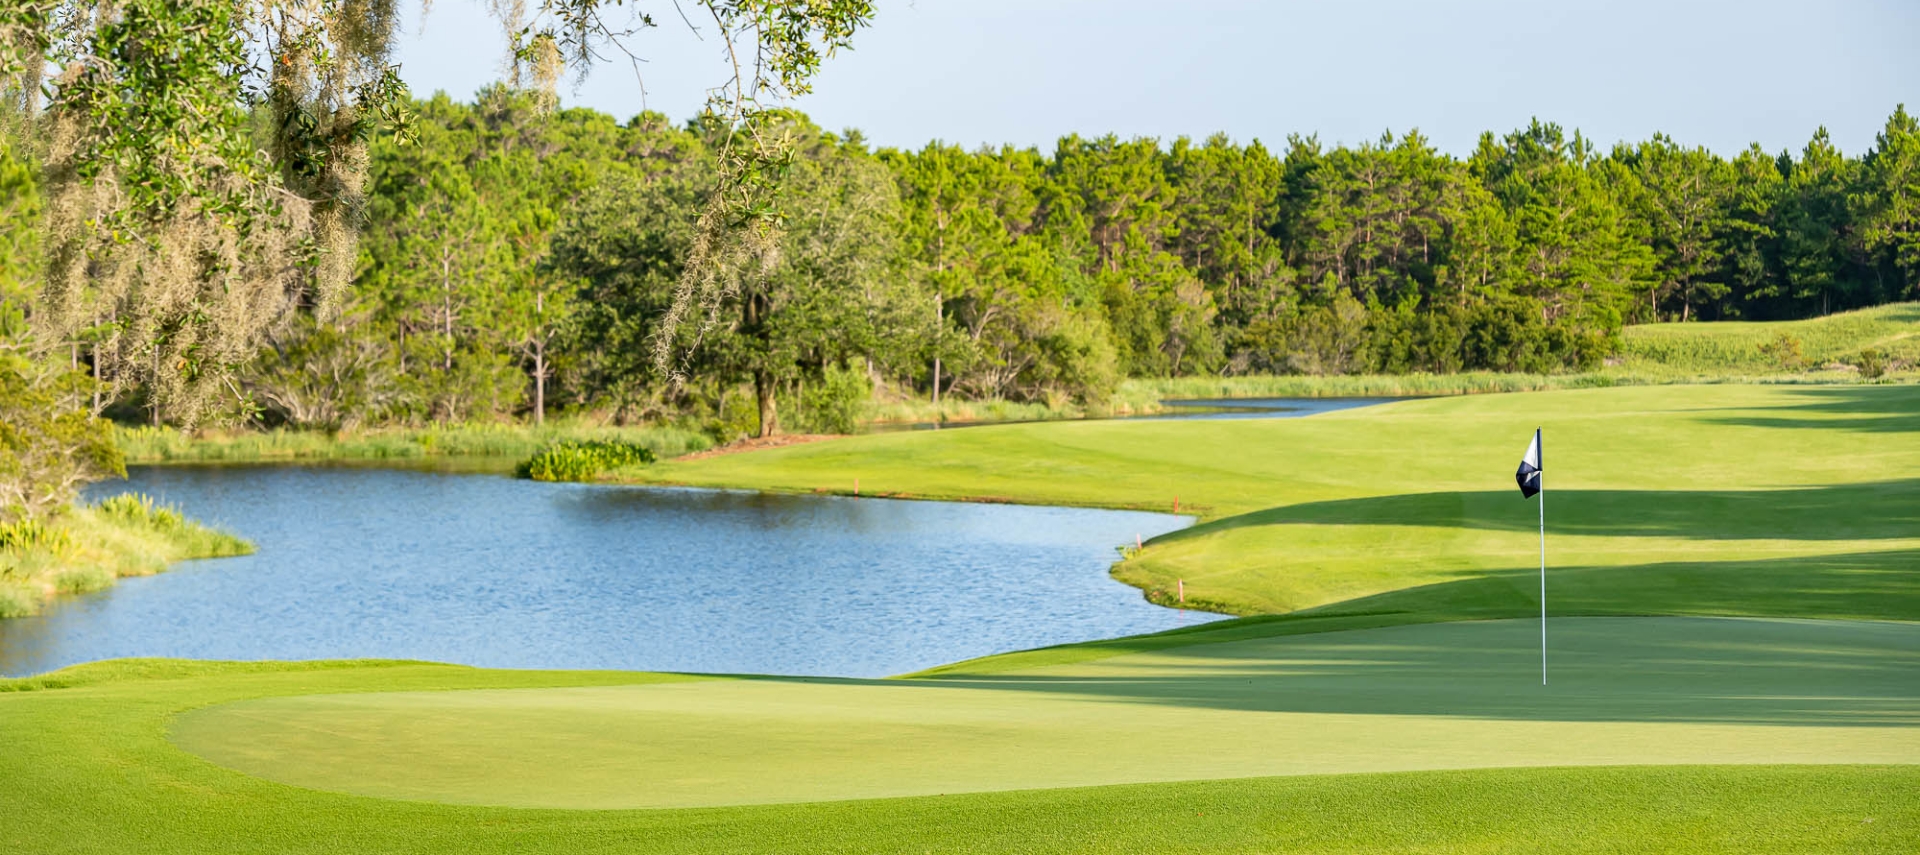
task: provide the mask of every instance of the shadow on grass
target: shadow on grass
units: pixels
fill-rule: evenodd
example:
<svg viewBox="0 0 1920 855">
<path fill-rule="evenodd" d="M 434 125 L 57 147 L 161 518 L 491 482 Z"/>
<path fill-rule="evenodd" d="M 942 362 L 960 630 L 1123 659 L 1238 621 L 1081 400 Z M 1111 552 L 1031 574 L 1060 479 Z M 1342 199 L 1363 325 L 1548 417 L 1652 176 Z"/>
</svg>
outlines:
<svg viewBox="0 0 1920 855">
<path fill-rule="evenodd" d="M 1847 432 L 1874 433 L 1899 433 L 1920 431 L 1920 386 L 1854 386 L 1800 389 L 1791 390 L 1790 394 L 1798 403 L 1763 409 L 1779 415 L 1744 415 L 1707 419 L 1710 424 L 1789 429 L 1814 429 Z"/>
<path fill-rule="evenodd" d="M 1292 712 L 1437 715 L 1526 720 L 1711 722 L 1819 726 L 1920 726 L 1920 626 L 1900 623 L 1643 619 L 1563 621 L 1573 616 L 1739 616 L 1904 621 L 1920 618 L 1920 549 L 1803 558 L 1558 568 L 1549 571 L 1550 628 L 1554 685 L 1543 690 L 1533 680 L 1538 664 L 1538 580 L 1535 567 L 1503 570 L 1346 601 L 1289 615 L 1241 619 L 1186 630 L 1039 650 L 935 669 L 928 683 L 1064 693 L 1129 702 Z M 1128 653 L 1156 653 L 1179 661 L 1155 674 L 1086 677 L 1022 674 L 1018 669 L 1079 663 Z M 1345 630 L 1386 629 L 1357 644 Z"/>
<path fill-rule="evenodd" d="M 1799 489 L 1698 491 L 1596 490 L 1549 490 L 1549 527 L 1552 534 L 1680 537 L 1705 540 L 1772 539 L 1833 540 L 1905 538 L 1920 535 L 1920 478 Z M 1518 532 L 1536 530 L 1533 513 L 1515 512 L 1521 500 L 1514 490 L 1470 492 L 1426 493 L 1312 502 L 1253 512 L 1187 528 L 1156 538 L 1161 544 L 1246 527 L 1297 524 L 1442 526 Z"/>
<path fill-rule="evenodd" d="M 1005 674 L 941 680 L 937 684 L 1055 693 L 1132 703 L 1296 713 L 1439 716 L 1541 721 L 1725 723 L 1750 725 L 1920 727 L 1920 629 L 1890 623 L 1826 627 L 1817 624 L 1706 619 L 1564 618 L 1549 625 L 1552 686 L 1538 685 L 1538 626 L 1530 621 L 1387 628 L 1358 638 L 1346 633 L 1242 644 L 1190 646 L 1162 653 L 1153 672 L 1118 666 L 1109 674 Z"/>
</svg>

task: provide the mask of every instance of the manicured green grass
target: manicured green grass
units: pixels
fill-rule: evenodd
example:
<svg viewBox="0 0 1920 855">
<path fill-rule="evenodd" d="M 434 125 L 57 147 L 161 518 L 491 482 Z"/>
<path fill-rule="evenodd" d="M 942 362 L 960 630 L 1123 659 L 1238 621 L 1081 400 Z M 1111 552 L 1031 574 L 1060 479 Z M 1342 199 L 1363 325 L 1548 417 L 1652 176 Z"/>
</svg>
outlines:
<svg viewBox="0 0 1920 855">
<path fill-rule="evenodd" d="M 0 694 L 2 851 L 61 852 L 1307 852 L 1911 852 L 1920 839 L 1915 628 L 1911 625 L 1660 619 L 1564 621 L 1554 686 L 1533 685 L 1530 624 L 1463 624 L 1209 644 L 1061 666 L 918 681 L 700 680 L 640 673 L 495 671 L 411 663 L 100 663 L 10 686 L 40 689 Z M 1525 764 L 1713 761 L 1764 764 L 1811 759 L 1823 765 L 1553 767 L 1262 777 L 965 793 L 960 789 L 1222 774 Z M 551 805 L 557 794 L 601 805 L 919 791 L 945 794 L 796 804 L 621 810 L 462 805 L 351 794 Z M 199 758 L 181 743 L 246 769 L 299 784 L 278 783 Z"/>
<path fill-rule="evenodd" d="M 762 679 L 534 691 L 367 693 L 272 698 L 195 710 L 174 723 L 175 743 L 225 766 L 297 786 L 379 797 L 476 804 L 588 808 L 683 807 L 836 800 L 1272 775 L 1515 766 L 1747 763 L 1914 763 L 1920 753 L 1920 624 L 1687 618 L 1571 618 L 1552 627 L 1554 684 L 1539 685 L 1536 624 L 1525 621 L 1465 622 L 1244 640 L 928 682 Z"/>
<path fill-rule="evenodd" d="M 864 437 L 652 467 L 636 477 L 680 484 L 849 493 L 857 477 L 863 494 L 1131 507 L 1199 514 L 1204 524 L 1157 539 L 1116 569 L 1116 576 L 1169 603 L 1183 579 L 1188 605 L 1241 614 L 1291 612 L 1422 587 L 1417 603 L 1369 602 L 1367 609 L 1443 609 L 1459 617 L 1521 616 L 1538 607 L 1531 574 L 1538 561 L 1537 509 L 1514 490 L 1511 473 L 1535 425 L 1546 429 L 1548 552 L 1560 610 L 1590 614 L 1742 614 L 1920 619 L 1920 480 L 1900 474 L 1920 472 L 1920 386 L 1795 387 L 1726 385 L 1617 388 L 1418 400 L 1298 419 L 1034 424 Z"/>
</svg>

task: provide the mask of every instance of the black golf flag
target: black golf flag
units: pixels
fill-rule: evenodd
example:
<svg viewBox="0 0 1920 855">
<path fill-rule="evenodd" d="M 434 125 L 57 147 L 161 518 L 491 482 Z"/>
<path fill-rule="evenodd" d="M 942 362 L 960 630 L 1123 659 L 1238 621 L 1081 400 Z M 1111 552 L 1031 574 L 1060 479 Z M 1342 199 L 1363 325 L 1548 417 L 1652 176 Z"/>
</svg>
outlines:
<svg viewBox="0 0 1920 855">
<path fill-rule="evenodd" d="M 1516 472 L 1517 483 L 1525 498 L 1532 498 L 1541 491 L 1542 455 L 1540 430 L 1536 428 L 1536 432 Z"/>
</svg>

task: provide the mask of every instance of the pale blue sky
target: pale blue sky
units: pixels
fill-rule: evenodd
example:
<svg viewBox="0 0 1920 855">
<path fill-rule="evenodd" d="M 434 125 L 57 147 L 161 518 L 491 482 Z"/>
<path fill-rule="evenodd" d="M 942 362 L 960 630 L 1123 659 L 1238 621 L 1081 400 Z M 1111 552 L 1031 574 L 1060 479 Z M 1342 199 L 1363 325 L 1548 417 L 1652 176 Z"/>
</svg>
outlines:
<svg viewBox="0 0 1920 855">
<path fill-rule="evenodd" d="M 855 49 L 829 61 L 814 93 L 796 104 L 828 129 L 858 128 L 877 144 L 917 148 L 930 140 L 1050 146 L 1063 133 L 1204 137 L 1216 131 L 1278 147 L 1289 133 L 1318 133 L 1325 141 L 1352 143 L 1418 127 L 1443 150 L 1467 154 L 1482 130 L 1510 131 L 1535 116 L 1581 129 L 1603 147 L 1659 132 L 1730 155 L 1756 140 L 1771 152 L 1800 146 L 1823 123 L 1848 154 L 1865 151 L 1897 102 L 1920 110 L 1920 0 L 1627 0 L 1549 3 L 1514 0 L 1351 0 L 1345 2 L 1076 0 L 881 0 L 875 24 L 855 37 Z M 564 86 L 562 99 L 627 118 L 645 106 L 685 120 L 727 75 L 716 44 L 693 37 L 669 1 L 641 0 L 660 26 L 637 37 L 645 95 L 625 57 L 596 68 L 583 86 Z M 505 42 L 477 0 L 436 0 L 422 36 L 416 0 L 398 56 L 409 84 L 423 97 L 438 88 L 463 99 L 498 74 Z"/>
</svg>

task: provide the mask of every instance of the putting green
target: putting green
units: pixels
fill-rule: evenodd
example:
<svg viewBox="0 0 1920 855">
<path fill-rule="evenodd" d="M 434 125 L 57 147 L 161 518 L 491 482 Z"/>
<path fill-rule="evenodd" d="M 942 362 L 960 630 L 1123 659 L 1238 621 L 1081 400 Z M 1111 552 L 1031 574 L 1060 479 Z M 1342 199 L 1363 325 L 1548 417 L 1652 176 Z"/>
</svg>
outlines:
<svg viewBox="0 0 1920 855">
<path fill-rule="evenodd" d="M 221 765 L 282 783 L 369 796 L 470 804 L 579 808 L 718 806 L 1275 775 L 1487 767 L 1639 764 L 1920 763 L 1920 623 L 1709 618 L 1568 618 L 1552 625 L 1552 686 L 1537 685 L 1537 623 L 1498 621 L 1409 626 L 1189 646 L 1006 674 L 891 681 L 724 679 L 635 686 L 314 695 L 257 699 L 191 711 L 175 721 L 174 743 Z"/>
</svg>

